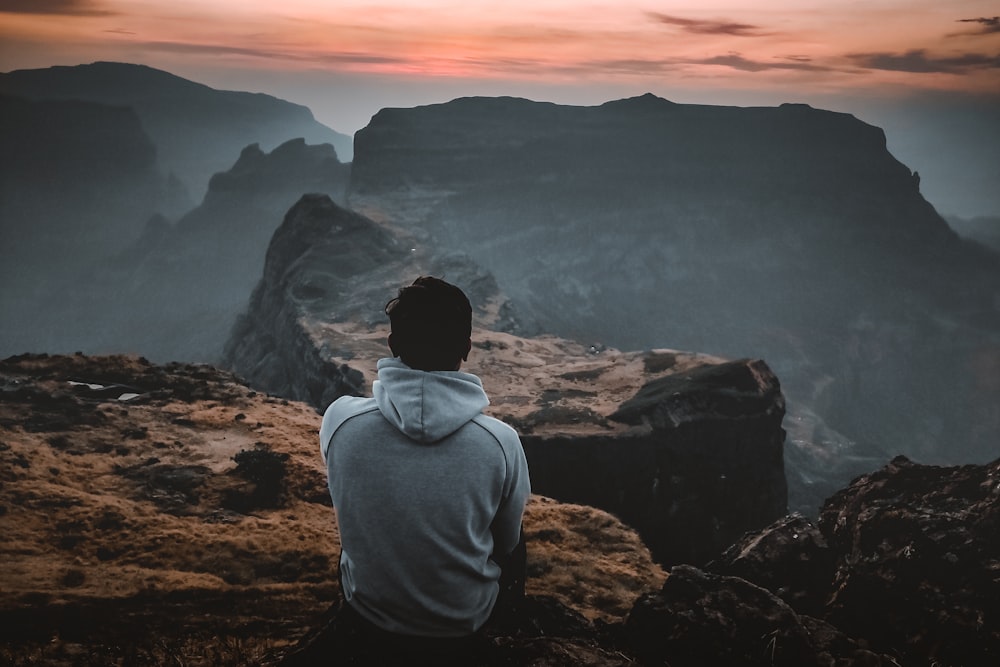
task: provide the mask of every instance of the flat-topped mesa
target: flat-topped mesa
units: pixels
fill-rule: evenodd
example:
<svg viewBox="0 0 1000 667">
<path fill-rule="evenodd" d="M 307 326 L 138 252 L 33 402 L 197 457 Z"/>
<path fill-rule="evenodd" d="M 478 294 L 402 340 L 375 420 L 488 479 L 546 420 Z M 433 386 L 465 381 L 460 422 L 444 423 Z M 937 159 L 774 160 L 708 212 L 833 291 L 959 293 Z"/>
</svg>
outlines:
<svg viewBox="0 0 1000 667">
<path fill-rule="evenodd" d="M 263 276 L 227 347 L 227 365 L 262 390 L 308 402 L 320 411 L 341 394 L 368 394 L 378 358 L 387 356 L 388 323 L 380 307 L 416 275 L 437 274 L 465 289 L 474 305 L 473 351 L 464 369 L 480 376 L 493 403 L 487 411 L 515 427 L 522 434 L 535 492 L 611 511 L 638 530 L 659 563 L 702 562 L 717 555 L 744 532 L 767 524 L 785 512 L 787 496 L 782 458 L 784 401 L 776 378 L 762 361 L 727 361 L 704 355 L 665 350 L 630 353 L 549 336 L 518 336 L 526 328 L 490 276 L 462 255 L 435 256 L 419 238 L 401 234 L 319 196 L 306 195 L 290 210 L 270 245 Z"/>
<path fill-rule="evenodd" d="M 357 136 L 348 201 L 357 211 L 429 234 L 440 248 L 461 248 L 494 276 L 506 295 L 548 332 L 578 340 L 598 340 L 621 349 L 647 349 L 665 344 L 731 358 L 764 357 L 780 376 L 789 404 L 813 412 L 849 446 L 837 459 L 882 461 L 900 452 L 925 461 L 987 460 L 995 449 L 998 422 L 990 416 L 1000 396 L 986 378 L 984 351 L 997 347 L 1000 270 L 994 256 L 963 243 L 920 193 L 918 176 L 888 152 L 884 131 L 850 115 L 797 104 L 750 108 L 676 104 L 650 95 L 588 107 L 559 105 L 512 98 L 466 98 L 412 109 L 382 109 Z M 811 435 L 791 443 L 799 460 L 809 462 L 813 479 L 830 474 L 823 451 L 833 446 Z M 828 488 L 836 488 L 853 476 L 850 472 Z"/>
</svg>

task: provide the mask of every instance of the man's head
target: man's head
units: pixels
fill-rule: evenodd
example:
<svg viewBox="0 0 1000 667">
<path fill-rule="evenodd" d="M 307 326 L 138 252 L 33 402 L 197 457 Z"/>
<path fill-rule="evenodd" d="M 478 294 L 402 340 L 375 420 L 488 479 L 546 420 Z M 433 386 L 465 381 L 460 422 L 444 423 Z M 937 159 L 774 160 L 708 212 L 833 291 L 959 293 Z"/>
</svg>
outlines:
<svg viewBox="0 0 1000 667">
<path fill-rule="evenodd" d="M 412 368 L 427 371 L 444 371 L 459 370 L 462 361 L 467 360 L 471 345 L 471 326 L 472 308 L 468 299 L 461 289 L 440 279 L 432 277 L 419 277 L 411 285 L 400 289 L 399 294 L 384 307 L 391 324 L 389 346 L 394 356 L 400 357 L 403 362 Z"/>
</svg>

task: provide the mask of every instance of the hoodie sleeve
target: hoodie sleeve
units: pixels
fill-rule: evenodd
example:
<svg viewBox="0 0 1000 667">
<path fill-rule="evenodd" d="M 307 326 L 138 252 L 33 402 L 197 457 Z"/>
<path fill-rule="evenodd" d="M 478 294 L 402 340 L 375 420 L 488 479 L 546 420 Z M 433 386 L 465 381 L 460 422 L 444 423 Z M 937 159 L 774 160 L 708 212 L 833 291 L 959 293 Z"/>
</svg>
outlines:
<svg viewBox="0 0 1000 667">
<path fill-rule="evenodd" d="M 491 530 L 494 540 L 494 553 L 504 557 L 513 550 L 520 540 L 523 514 L 530 492 L 530 483 L 528 467 L 523 448 L 516 431 L 501 421 L 482 416 L 476 419 L 489 420 L 488 428 L 499 441 L 506 459 L 506 474 L 502 489 L 501 503 L 491 525 Z"/>
</svg>

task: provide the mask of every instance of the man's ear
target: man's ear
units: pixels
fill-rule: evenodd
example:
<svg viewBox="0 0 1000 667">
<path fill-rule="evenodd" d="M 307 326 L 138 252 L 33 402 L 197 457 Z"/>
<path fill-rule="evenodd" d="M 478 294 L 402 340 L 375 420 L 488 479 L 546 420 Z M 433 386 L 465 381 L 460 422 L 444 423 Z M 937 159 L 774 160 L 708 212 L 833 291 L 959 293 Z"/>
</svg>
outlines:
<svg viewBox="0 0 1000 667">
<path fill-rule="evenodd" d="M 399 356 L 394 349 L 393 344 L 393 336 L 391 332 L 387 338 L 387 343 L 391 353 L 394 358 Z"/>
<path fill-rule="evenodd" d="M 468 357 L 471 351 L 472 343 L 470 337 L 466 343 L 464 356 L 462 357 L 463 361 L 468 361 Z"/>
</svg>

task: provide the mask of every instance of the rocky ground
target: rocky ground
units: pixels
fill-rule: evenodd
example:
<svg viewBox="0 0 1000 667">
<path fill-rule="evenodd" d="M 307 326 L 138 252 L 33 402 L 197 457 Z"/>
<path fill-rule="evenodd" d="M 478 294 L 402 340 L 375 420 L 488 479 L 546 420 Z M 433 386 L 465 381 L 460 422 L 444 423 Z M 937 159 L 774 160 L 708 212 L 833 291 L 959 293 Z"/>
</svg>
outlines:
<svg viewBox="0 0 1000 667">
<path fill-rule="evenodd" d="M 207 366 L 178 365 L 158 366 L 130 357 L 22 356 L 0 362 L 0 530 L 3 567 L 0 571 L 0 664 L 253 664 L 273 660 L 312 625 L 337 598 L 335 565 L 339 544 L 316 438 L 320 417 L 310 406 L 257 393 L 230 375 Z M 530 541 L 528 593 L 551 596 L 589 620 L 621 621 L 638 595 L 663 581 L 664 575 L 634 532 L 605 512 L 534 496 L 526 514 L 526 533 Z"/>
<path fill-rule="evenodd" d="M 311 407 L 257 393 L 230 375 L 205 366 L 156 366 L 135 358 L 22 356 L 0 361 L 0 556 L 0 664 L 70 665 L 274 665 L 301 649 L 303 638 L 320 639 L 337 593 L 334 574 L 337 534 L 317 452 L 318 415 Z M 993 666 L 1000 650 L 1000 463 L 946 468 L 918 465 L 901 457 L 829 498 L 815 524 L 794 514 L 747 536 L 702 568 L 677 564 L 665 575 L 632 530 L 607 513 L 534 496 L 525 520 L 529 544 L 528 597 L 515 624 L 491 635 L 482 665 L 776 665 Z"/>
</svg>

